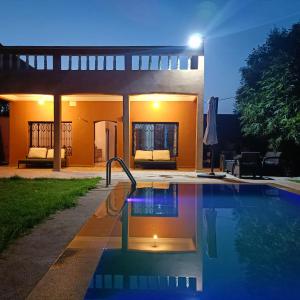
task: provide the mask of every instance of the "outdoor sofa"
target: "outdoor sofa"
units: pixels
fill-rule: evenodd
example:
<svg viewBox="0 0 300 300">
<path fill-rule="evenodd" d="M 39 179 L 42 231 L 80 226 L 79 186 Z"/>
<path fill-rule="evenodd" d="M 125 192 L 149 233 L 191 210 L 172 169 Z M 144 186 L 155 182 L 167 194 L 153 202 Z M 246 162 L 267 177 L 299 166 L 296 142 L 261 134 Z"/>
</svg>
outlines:
<svg viewBox="0 0 300 300">
<path fill-rule="evenodd" d="M 233 165 L 232 170 L 233 175 L 238 177 L 240 178 L 244 176 L 251 176 L 254 178 L 257 176 L 262 177 L 262 170 L 263 172 L 261 157 L 259 152 L 241 152 L 241 154 L 235 157 Z"/>
<path fill-rule="evenodd" d="M 155 150 L 151 151 L 141 150 L 136 150 L 134 158 L 134 167 L 141 167 L 151 169 L 176 169 L 177 167 L 176 160 L 175 158 L 171 158 L 169 150 Z"/>
<path fill-rule="evenodd" d="M 283 158 L 282 157 L 282 152 L 266 152 L 262 162 L 262 166 L 264 175 L 275 176 L 284 176 L 284 168 L 286 164 Z"/>
<path fill-rule="evenodd" d="M 34 167 L 53 167 L 54 159 L 54 149 L 50 149 L 39 147 L 31 147 L 26 158 L 18 161 L 18 168 L 22 165 Z M 61 163 L 62 167 L 66 167 L 67 165 L 66 151 L 63 147 L 61 150 Z"/>
</svg>

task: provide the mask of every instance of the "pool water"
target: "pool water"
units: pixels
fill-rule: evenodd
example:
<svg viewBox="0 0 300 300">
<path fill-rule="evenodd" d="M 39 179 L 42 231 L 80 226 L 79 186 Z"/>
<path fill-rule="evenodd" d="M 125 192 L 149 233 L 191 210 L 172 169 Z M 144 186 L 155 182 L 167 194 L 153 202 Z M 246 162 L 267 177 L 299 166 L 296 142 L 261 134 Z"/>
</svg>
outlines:
<svg viewBox="0 0 300 300">
<path fill-rule="evenodd" d="M 106 246 L 101 256 L 84 299 L 243 299 L 300 299 L 300 195 L 265 185 L 229 184 L 185 184 L 149 183 L 138 187 L 118 208 L 116 202 L 107 204 L 107 212 L 114 211 L 115 220 Z M 104 212 L 100 218 L 108 217 Z"/>
</svg>

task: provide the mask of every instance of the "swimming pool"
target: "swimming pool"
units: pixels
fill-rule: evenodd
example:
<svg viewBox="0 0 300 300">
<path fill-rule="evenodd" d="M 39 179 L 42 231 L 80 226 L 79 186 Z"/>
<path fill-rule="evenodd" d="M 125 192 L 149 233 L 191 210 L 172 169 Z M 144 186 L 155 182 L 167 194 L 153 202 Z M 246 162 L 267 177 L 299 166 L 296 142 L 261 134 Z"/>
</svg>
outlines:
<svg viewBox="0 0 300 300">
<path fill-rule="evenodd" d="M 114 223 L 105 247 L 84 299 L 268 299 L 300 299 L 300 195 L 266 185 L 230 184 L 188 184 L 144 183 L 128 196 L 126 203 L 118 197 L 108 200 L 104 208 L 97 212 L 100 220 L 114 217 Z"/>
</svg>

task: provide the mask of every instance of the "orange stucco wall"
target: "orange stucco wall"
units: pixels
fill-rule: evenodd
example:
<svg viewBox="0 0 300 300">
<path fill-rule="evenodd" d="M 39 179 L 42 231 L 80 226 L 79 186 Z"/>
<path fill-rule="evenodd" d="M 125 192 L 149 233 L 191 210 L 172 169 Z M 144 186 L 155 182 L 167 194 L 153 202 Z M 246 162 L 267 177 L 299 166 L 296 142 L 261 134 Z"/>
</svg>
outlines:
<svg viewBox="0 0 300 300">
<path fill-rule="evenodd" d="M 179 122 L 179 130 L 178 147 L 179 155 L 177 159 L 178 165 L 180 167 L 193 168 L 195 165 L 196 129 L 196 102 L 180 101 L 168 102 L 170 101 L 161 101 L 158 108 L 154 108 L 152 101 L 130 102 L 130 114 L 131 122 Z M 131 166 L 133 163 L 133 159 L 132 157 Z"/>
<path fill-rule="evenodd" d="M 3 116 L 4 117 L 0 117 L 0 136 L 1 140 L 0 143 L 2 143 L 0 146 L 3 147 L 4 161 L 7 162 L 8 162 L 9 158 L 9 117 Z"/>
<path fill-rule="evenodd" d="M 72 121 L 72 155 L 69 159 L 69 165 L 82 166 L 91 166 L 94 162 L 94 121 L 109 120 L 117 122 L 118 140 L 117 154 L 122 155 L 122 102 L 82 102 L 78 101 L 76 107 L 70 107 L 67 102 L 62 102 L 62 121 Z M 12 102 L 10 114 L 10 126 L 11 130 L 10 149 L 10 164 L 15 165 L 18 159 L 24 158 L 28 151 L 29 144 L 28 121 L 53 121 L 53 103 L 47 101 L 43 106 L 35 102 L 25 101 L 19 102 Z"/>
<path fill-rule="evenodd" d="M 117 152 L 118 156 L 122 157 L 123 147 L 122 105 L 120 101 L 78 101 L 76 107 L 70 107 L 67 102 L 63 102 L 62 107 L 62 121 L 72 121 L 72 155 L 69 159 L 69 165 L 78 166 L 90 166 L 94 164 L 94 121 L 108 120 L 117 122 Z M 196 111 L 196 102 L 186 102 L 188 101 L 160 102 L 160 108 L 154 108 L 152 102 L 138 102 L 132 101 L 130 104 L 130 118 L 131 122 L 136 122 L 140 121 L 149 122 L 153 121 L 158 122 L 179 122 L 179 146 L 178 167 L 194 167 L 195 163 Z M 24 158 L 28 151 L 29 144 L 28 121 L 53 121 L 53 102 L 47 102 L 43 105 L 39 105 L 37 102 L 29 101 L 10 102 L 10 155 L 9 159 L 11 165 L 16 165 L 18 160 Z"/>
<path fill-rule="evenodd" d="M 187 184 L 179 186 L 178 195 L 178 217 L 145 217 L 143 218 L 139 217 L 129 216 L 129 236 L 134 237 L 151 237 L 155 234 L 162 238 L 195 238 L 196 234 L 196 201 L 195 194 L 196 196 L 195 186 Z"/>
</svg>

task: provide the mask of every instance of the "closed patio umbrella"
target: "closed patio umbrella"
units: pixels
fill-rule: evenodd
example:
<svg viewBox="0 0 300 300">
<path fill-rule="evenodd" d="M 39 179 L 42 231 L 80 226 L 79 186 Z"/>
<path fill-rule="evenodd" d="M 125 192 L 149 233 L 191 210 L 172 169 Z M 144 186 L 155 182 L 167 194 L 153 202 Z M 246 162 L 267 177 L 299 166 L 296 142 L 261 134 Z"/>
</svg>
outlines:
<svg viewBox="0 0 300 300">
<path fill-rule="evenodd" d="M 211 172 L 208 174 L 199 174 L 196 176 L 201 177 L 219 177 L 217 178 L 225 177 L 225 175 L 220 175 L 216 176 L 213 170 L 214 166 L 214 145 L 218 143 L 217 134 L 217 126 L 216 121 L 218 106 L 218 97 L 211 97 L 209 102 L 209 106 L 207 116 L 207 123 L 203 141 L 205 145 L 210 145 L 211 147 Z"/>
<path fill-rule="evenodd" d="M 214 145 L 218 143 L 217 134 L 216 122 L 216 118 L 218 106 L 218 98 L 216 97 L 211 97 L 210 101 L 209 102 L 209 106 L 207 116 L 207 124 L 203 140 L 204 144 L 209 145 Z"/>
<path fill-rule="evenodd" d="M 207 208 L 209 209 L 205 209 L 205 215 L 204 213 L 206 224 L 206 231 L 207 249 L 207 253 L 210 258 L 217 258 L 217 244 L 216 229 L 216 225 L 217 211 L 213 208 Z"/>
<path fill-rule="evenodd" d="M 218 98 L 216 97 L 211 97 L 209 102 L 209 106 L 207 116 L 207 123 L 203 141 L 205 145 L 210 145 L 211 147 L 211 171 L 210 175 L 214 175 L 213 168 L 214 155 L 213 146 L 218 143 L 217 135 L 216 118 L 218 106 Z"/>
</svg>

